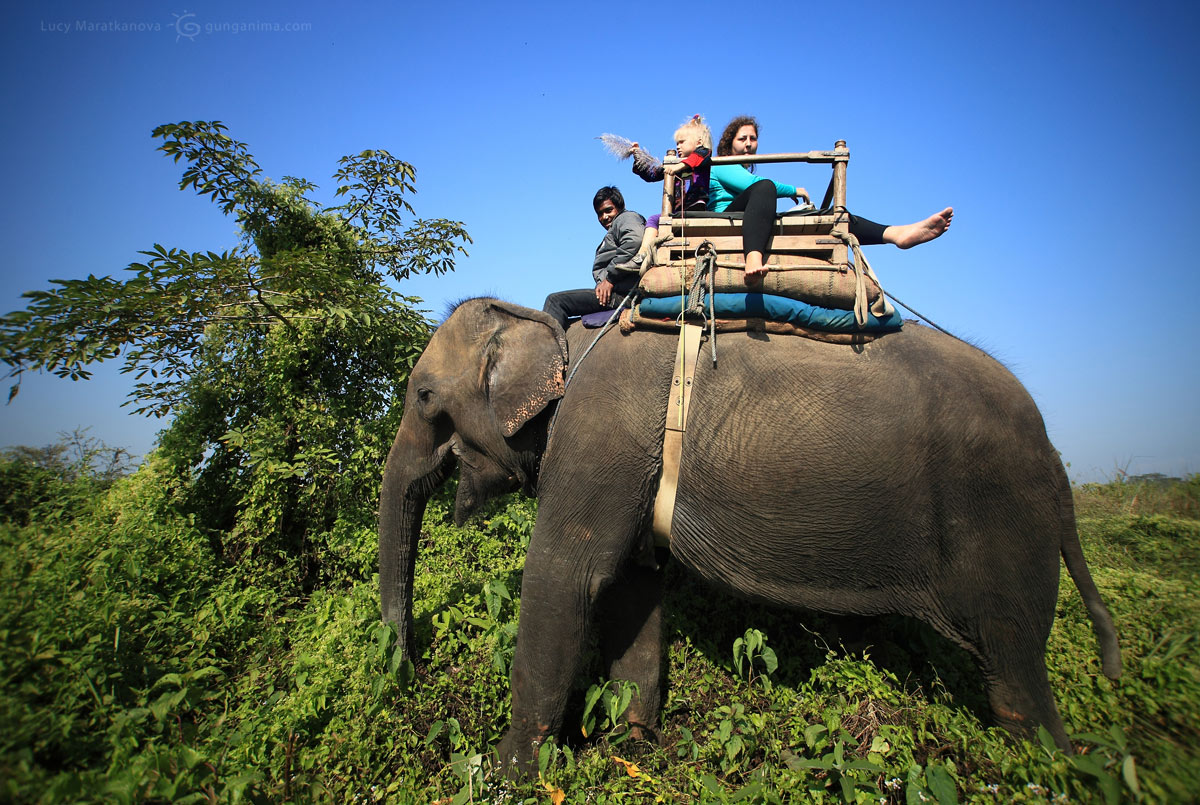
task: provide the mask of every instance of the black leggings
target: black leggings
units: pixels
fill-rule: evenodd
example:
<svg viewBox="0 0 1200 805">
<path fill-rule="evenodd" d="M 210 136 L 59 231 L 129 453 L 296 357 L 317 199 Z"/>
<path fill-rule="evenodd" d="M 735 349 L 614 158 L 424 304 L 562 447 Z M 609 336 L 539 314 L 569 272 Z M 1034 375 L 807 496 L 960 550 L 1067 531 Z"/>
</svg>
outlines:
<svg viewBox="0 0 1200 805">
<path fill-rule="evenodd" d="M 725 212 L 742 212 L 743 246 L 744 253 L 755 251 L 766 254 L 775 220 L 777 195 L 774 183 L 766 179 L 761 179 L 739 194 L 726 208 Z M 887 226 L 850 214 L 850 231 L 862 245 L 876 245 L 884 243 L 883 233 Z"/>
<path fill-rule="evenodd" d="M 724 211 L 731 212 L 743 212 L 742 222 L 743 250 L 746 254 L 757 251 L 765 255 L 774 223 L 776 207 L 776 189 L 774 183 L 769 180 L 761 179 L 739 194 Z"/>
</svg>

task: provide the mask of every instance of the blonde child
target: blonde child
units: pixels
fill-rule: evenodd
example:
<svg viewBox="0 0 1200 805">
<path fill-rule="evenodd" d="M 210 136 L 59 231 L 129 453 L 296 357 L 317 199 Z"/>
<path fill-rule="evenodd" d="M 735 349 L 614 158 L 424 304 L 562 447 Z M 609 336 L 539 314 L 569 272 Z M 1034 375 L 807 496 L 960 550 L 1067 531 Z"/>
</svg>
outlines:
<svg viewBox="0 0 1200 805">
<path fill-rule="evenodd" d="M 679 160 L 662 165 L 654 164 L 648 165 L 642 160 L 634 160 L 633 172 L 648 182 L 663 181 L 667 174 L 684 177 L 675 181 L 672 202 L 672 216 L 706 210 L 708 206 L 709 176 L 711 166 L 712 138 L 711 132 L 701 116 L 695 115 L 677 129 L 673 136 Z M 639 251 L 630 261 L 612 267 L 621 270 L 644 272 L 651 265 L 654 242 L 657 237 L 660 214 L 653 214 L 647 220 L 645 233 Z M 630 154 L 638 149 L 638 142 L 633 142 L 630 147 Z"/>
</svg>

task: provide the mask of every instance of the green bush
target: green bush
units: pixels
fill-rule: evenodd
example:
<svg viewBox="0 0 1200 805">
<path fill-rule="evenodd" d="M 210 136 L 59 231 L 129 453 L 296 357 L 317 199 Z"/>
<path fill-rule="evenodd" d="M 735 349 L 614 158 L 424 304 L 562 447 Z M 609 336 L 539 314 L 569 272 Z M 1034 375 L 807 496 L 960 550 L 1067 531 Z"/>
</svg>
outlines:
<svg viewBox="0 0 1200 805">
<path fill-rule="evenodd" d="M 26 508 L 29 520 L 0 522 L 0 755 L 1 798 L 12 801 L 439 802 L 806 802 L 1187 801 L 1200 789 L 1197 561 L 1196 521 L 1160 512 L 1081 515 L 1081 534 L 1095 577 L 1116 618 L 1126 671 L 1116 683 L 1103 678 L 1089 620 L 1065 570 L 1046 662 L 1060 709 L 1080 752 L 1066 757 L 1044 735 L 1019 741 L 990 725 L 977 674 L 966 655 L 919 624 L 899 618 L 850 620 L 750 606 L 694 584 L 676 566 L 668 567 L 668 681 L 660 745 L 630 740 L 619 719 L 629 688 L 601 678 L 589 692 L 583 679 L 564 742 L 541 747 L 538 781 L 516 787 L 493 774 L 493 750 L 508 725 L 509 683 L 524 551 L 535 515 L 534 503 L 512 497 L 496 501 L 463 529 L 451 525 L 453 483 L 430 502 L 422 532 L 414 615 L 422 655 L 415 664 L 400 661 L 391 629 L 379 622 L 377 579 L 346 576 L 305 591 L 222 556 L 221 543 L 180 503 L 185 482 L 162 456 L 151 456 L 136 473 L 78 496 L 71 485 L 92 482 L 50 467 L 62 496 Z M 374 566 L 373 532 L 364 525 L 346 534 L 362 567 Z"/>
<path fill-rule="evenodd" d="M 69 434 L 62 434 L 61 442 L 41 448 L 13 447 L 0 450 L 0 521 L 23 527 L 33 520 L 48 521 L 73 516 L 88 505 L 117 479 L 128 472 L 133 462 L 125 449 L 110 447 L 91 437 L 82 429 Z"/>
</svg>

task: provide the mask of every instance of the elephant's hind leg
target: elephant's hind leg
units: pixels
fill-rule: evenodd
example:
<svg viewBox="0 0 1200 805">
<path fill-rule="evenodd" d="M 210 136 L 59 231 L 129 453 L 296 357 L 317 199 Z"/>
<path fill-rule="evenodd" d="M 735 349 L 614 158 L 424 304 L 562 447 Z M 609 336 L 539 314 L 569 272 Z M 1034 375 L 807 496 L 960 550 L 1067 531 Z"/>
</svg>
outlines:
<svg viewBox="0 0 1200 805">
<path fill-rule="evenodd" d="M 624 574 L 608 588 L 598 603 L 597 620 L 600 633 L 600 642 L 610 679 L 632 682 L 638 686 L 625 716 L 635 738 L 657 741 L 662 692 L 663 627 L 662 620 L 662 570 L 654 561 L 652 552 L 646 551 L 647 555 L 635 560 Z"/>
</svg>

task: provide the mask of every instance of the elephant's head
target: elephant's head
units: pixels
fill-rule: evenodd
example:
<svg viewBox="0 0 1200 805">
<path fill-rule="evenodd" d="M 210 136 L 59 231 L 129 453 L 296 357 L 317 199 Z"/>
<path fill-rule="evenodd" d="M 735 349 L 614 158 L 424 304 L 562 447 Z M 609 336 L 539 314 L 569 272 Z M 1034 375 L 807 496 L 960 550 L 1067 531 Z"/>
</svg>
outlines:
<svg viewBox="0 0 1200 805">
<path fill-rule="evenodd" d="M 546 435 L 547 406 L 563 394 L 567 347 L 562 328 L 547 314 L 482 297 L 461 303 L 434 334 L 410 376 L 401 424 L 387 460 L 380 500 L 380 582 L 383 619 L 396 625 L 405 657 L 415 657 L 412 630 L 412 583 L 420 525 L 428 497 L 459 465 L 460 476 L 454 515 L 458 525 L 491 496 L 520 489 L 535 495 L 538 469 Z"/>
</svg>

